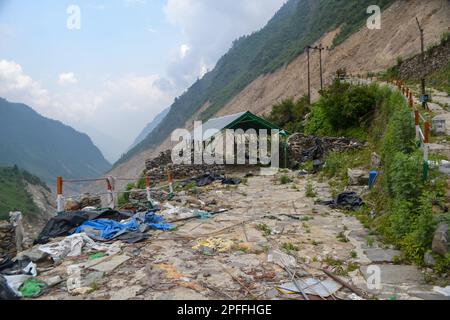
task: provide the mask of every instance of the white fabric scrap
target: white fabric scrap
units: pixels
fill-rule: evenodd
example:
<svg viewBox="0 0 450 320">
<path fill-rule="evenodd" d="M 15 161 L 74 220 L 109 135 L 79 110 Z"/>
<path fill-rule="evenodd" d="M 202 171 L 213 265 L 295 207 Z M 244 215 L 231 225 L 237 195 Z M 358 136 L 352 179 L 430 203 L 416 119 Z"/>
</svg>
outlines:
<svg viewBox="0 0 450 320">
<path fill-rule="evenodd" d="M 39 250 L 50 255 L 55 261 L 60 261 L 67 257 L 76 257 L 82 254 L 83 249 L 88 252 L 91 251 L 109 251 L 109 246 L 104 245 L 100 245 L 90 238 L 84 233 L 79 234 L 75 234 L 67 237 L 63 240 L 59 242 L 40 246 Z"/>
<path fill-rule="evenodd" d="M 4 277 L 6 280 L 8 285 L 17 296 L 21 297 L 22 295 L 19 290 L 19 289 L 25 281 L 33 277 L 29 275 L 14 275 L 12 276 L 4 276 Z"/>
</svg>

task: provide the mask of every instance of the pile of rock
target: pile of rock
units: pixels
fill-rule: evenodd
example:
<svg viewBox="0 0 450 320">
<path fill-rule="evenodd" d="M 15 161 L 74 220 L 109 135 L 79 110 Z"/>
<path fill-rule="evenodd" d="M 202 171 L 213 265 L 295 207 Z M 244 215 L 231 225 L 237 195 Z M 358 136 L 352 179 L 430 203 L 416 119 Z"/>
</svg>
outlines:
<svg viewBox="0 0 450 320">
<path fill-rule="evenodd" d="M 166 151 L 161 153 L 157 158 L 146 161 L 146 169 L 143 175 L 147 175 L 151 177 L 151 183 L 157 183 L 166 182 L 168 179 L 168 169 L 170 169 L 171 174 L 174 179 L 180 180 L 197 176 L 202 175 L 206 173 L 211 173 L 224 174 L 225 166 L 221 165 L 214 165 L 200 164 L 202 165 L 189 164 L 173 165 L 171 154 L 171 150 Z"/>
<path fill-rule="evenodd" d="M 84 209 L 82 208 L 91 207 L 100 208 L 102 205 L 101 197 L 97 196 L 93 196 L 89 194 L 83 194 L 80 199 L 74 199 L 70 198 L 65 201 L 65 211 L 78 211 Z"/>
<path fill-rule="evenodd" d="M 445 43 L 440 45 L 433 48 L 426 53 L 425 58 L 425 63 L 422 63 L 422 59 L 420 54 L 417 55 L 401 63 L 398 69 L 399 78 L 403 80 L 419 80 L 423 77 L 425 77 L 432 73 L 445 67 L 450 59 L 450 40 Z"/>
<path fill-rule="evenodd" d="M 0 258 L 5 256 L 14 257 L 16 256 L 17 252 L 16 248 L 15 235 L 15 229 L 13 225 L 7 222 L 0 222 Z"/>
<path fill-rule="evenodd" d="M 358 141 L 346 138 L 325 137 L 321 138 L 313 136 L 307 136 L 300 133 L 297 133 L 288 138 L 288 151 L 290 163 L 292 167 L 305 162 L 319 160 L 323 160 L 326 155 L 330 152 L 342 152 L 364 148 L 365 144 Z"/>
</svg>

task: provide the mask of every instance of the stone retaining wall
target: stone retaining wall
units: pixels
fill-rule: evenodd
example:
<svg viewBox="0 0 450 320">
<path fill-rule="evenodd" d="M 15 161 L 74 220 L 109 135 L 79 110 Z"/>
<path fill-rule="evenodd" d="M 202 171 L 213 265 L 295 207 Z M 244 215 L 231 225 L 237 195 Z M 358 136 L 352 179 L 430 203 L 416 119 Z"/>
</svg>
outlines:
<svg viewBox="0 0 450 320">
<path fill-rule="evenodd" d="M 15 257 L 17 252 L 16 253 L 15 233 L 15 229 L 10 223 L 6 222 L 0 222 L 0 257 L 6 256 Z"/>
</svg>

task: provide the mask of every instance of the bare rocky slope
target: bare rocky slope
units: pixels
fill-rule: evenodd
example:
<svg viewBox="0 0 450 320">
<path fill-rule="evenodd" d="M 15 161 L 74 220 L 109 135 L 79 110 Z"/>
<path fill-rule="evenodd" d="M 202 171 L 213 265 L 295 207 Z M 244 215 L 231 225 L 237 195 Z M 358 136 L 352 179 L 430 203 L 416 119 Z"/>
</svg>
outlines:
<svg viewBox="0 0 450 320">
<path fill-rule="evenodd" d="M 365 27 L 351 36 L 341 44 L 330 51 L 325 51 L 323 55 L 324 76 L 326 84 L 330 82 L 337 69 L 346 68 L 348 73 L 361 74 L 385 70 L 396 63 L 398 57 L 407 58 L 420 52 L 420 41 L 416 21 L 416 17 L 420 20 L 425 30 L 425 46 L 439 42 L 441 35 L 449 31 L 450 21 L 450 2 L 446 0 L 431 0 L 427 1 L 415 0 L 398 0 L 382 13 L 382 30 L 370 30 Z M 306 54 L 301 54 L 289 64 L 272 73 L 259 77 L 248 86 L 215 114 L 219 116 L 248 110 L 260 115 L 268 113 L 274 104 L 288 97 L 298 98 L 307 93 L 307 65 Z M 113 169 L 108 175 L 119 177 L 136 177 L 143 171 L 145 160 L 156 156 L 163 150 L 171 147 L 170 136 L 156 148 L 143 151 L 129 160 Z M 311 59 L 312 63 L 311 69 L 313 93 L 313 97 L 317 98 L 320 85 L 318 54 L 312 53 Z M 338 29 L 323 36 L 318 42 L 331 47 L 334 39 L 339 32 Z M 185 125 L 188 129 L 192 127 L 193 120 L 198 119 L 207 106 L 203 106 L 192 118 L 186 120 Z M 104 184 L 90 186 L 90 191 L 104 190 Z M 117 189 L 124 187 L 124 183 L 118 182 Z"/>
</svg>

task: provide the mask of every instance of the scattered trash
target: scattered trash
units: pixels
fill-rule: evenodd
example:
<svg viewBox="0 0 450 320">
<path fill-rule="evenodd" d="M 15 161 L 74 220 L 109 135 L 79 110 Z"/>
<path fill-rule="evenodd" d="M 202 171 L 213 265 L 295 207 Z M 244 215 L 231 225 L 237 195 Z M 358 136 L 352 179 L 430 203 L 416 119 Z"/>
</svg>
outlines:
<svg viewBox="0 0 450 320">
<path fill-rule="evenodd" d="M 364 144 L 357 141 L 345 138 L 338 138 L 326 137 L 322 138 L 311 136 L 306 136 L 300 133 L 298 133 L 289 137 L 288 141 L 290 162 L 294 167 L 298 167 L 301 164 L 310 161 L 317 161 L 315 171 L 322 166 L 322 162 L 326 155 L 331 151 L 341 152 L 363 148 Z"/>
<path fill-rule="evenodd" d="M 364 205 L 364 203 L 362 199 L 354 192 L 345 192 L 340 194 L 339 194 L 334 204 L 335 207 L 342 209 L 351 210 L 355 210 Z"/>
<path fill-rule="evenodd" d="M 193 247 L 194 250 L 204 251 L 205 249 L 219 252 L 219 253 L 230 252 L 233 246 L 234 246 L 234 242 L 230 240 L 221 239 L 219 238 L 210 238 L 208 239 L 204 239 L 198 240 L 198 244 Z"/>
<path fill-rule="evenodd" d="M 301 288 L 306 294 L 319 296 L 325 298 L 329 297 L 335 293 L 343 287 L 336 282 L 330 279 L 328 279 L 321 281 L 317 280 L 313 278 L 307 278 L 305 279 L 298 279 L 297 282 L 301 287 Z M 302 293 L 296 286 L 295 282 L 289 282 L 279 286 L 279 290 L 280 289 L 287 291 L 291 293 Z"/>
<path fill-rule="evenodd" d="M 371 171 L 369 174 L 369 187 L 371 190 L 374 186 L 377 180 L 378 176 L 378 171 Z"/>
<path fill-rule="evenodd" d="M 356 294 L 354 293 L 351 294 L 347 297 L 351 300 L 358 301 L 365 300 Z"/>
<path fill-rule="evenodd" d="M 48 254 L 52 257 L 55 262 L 61 261 L 68 257 L 76 257 L 82 254 L 83 249 L 88 252 L 91 251 L 108 251 L 109 247 L 105 245 L 100 245 L 93 240 L 85 233 L 80 233 L 69 236 L 62 240 L 62 241 L 45 245 L 39 246 L 39 250 Z"/>
<path fill-rule="evenodd" d="M 294 268 L 297 266 L 296 258 L 281 251 L 275 250 L 268 254 L 268 262 L 276 264 L 283 268 L 285 267 Z"/>
<path fill-rule="evenodd" d="M 349 179 L 349 184 L 353 186 L 359 186 L 368 185 L 369 181 L 369 173 L 363 170 L 353 169 L 348 168 L 347 172 Z"/>
<path fill-rule="evenodd" d="M 20 296 L 10 288 L 8 284 L 6 279 L 1 274 L 0 277 L 0 300 L 16 300 L 20 299 Z"/>
<path fill-rule="evenodd" d="M 40 280 L 32 278 L 25 281 L 22 285 L 19 290 L 23 298 L 34 298 L 38 297 L 42 294 L 43 290 L 47 285 L 46 283 Z"/>
<path fill-rule="evenodd" d="M 33 277 L 30 275 L 15 275 L 13 276 L 4 276 L 4 278 L 6 281 L 9 288 L 13 291 L 16 296 L 21 297 L 21 294 L 19 290 L 23 283 Z"/>
<path fill-rule="evenodd" d="M 241 184 L 242 180 L 237 178 L 227 178 L 221 175 L 219 175 L 215 173 L 209 173 L 197 177 L 195 178 L 186 180 L 182 182 L 182 185 L 185 186 L 194 183 L 198 187 L 203 187 L 211 184 L 219 180 L 222 184 L 227 185 L 237 185 Z"/>
<path fill-rule="evenodd" d="M 96 253 L 90 256 L 89 259 L 90 261 L 95 260 L 108 256 L 106 253 L 102 252 L 97 252 L 99 253 Z"/>
<path fill-rule="evenodd" d="M 120 223 L 112 220 L 108 220 L 100 219 L 102 220 L 89 221 L 85 222 L 74 231 L 77 233 L 85 233 L 92 239 L 99 241 L 105 241 L 112 240 L 116 238 L 129 231 L 135 231 L 139 230 L 139 225 L 137 221 L 133 219 L 129 222 L 125 223 Z"/>
<path fill-rule="evenodd" d="M 69 236 L 74 233 L 77 228 L 87 221 L 90 221 L 100 219 L 108 219 L 116 221 L 119 221 L 130 218 L 131 214 L 112 210 L 104 210 L 102 211 L 91 211 L 85 212 L 81 211 L 77 212 L 65 212 L 53 218 L 48 222 L 39 235 L 35 243 L 38 244 L 46 244 L 53 238 Z"/>
</svg>

